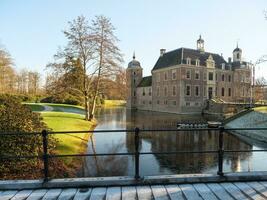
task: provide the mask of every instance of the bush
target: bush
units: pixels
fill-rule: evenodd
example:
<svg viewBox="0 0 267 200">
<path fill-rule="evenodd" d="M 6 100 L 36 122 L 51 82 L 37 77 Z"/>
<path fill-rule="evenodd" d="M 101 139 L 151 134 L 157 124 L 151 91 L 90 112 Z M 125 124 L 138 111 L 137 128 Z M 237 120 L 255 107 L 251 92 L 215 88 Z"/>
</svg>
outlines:
<svg viewBox="0 0 267 200">
<path fill-rule="evenodd" d="M 40 100 L 42 101 L 39 102 L 44 103 L 55 103 L 64 104 L 79 105 L 83 105 L 83 101 L 81 97 L 76 96 L 66 93 L 61 93 L 63 94 L 58 94 L 46 97 Z"/>
<path fill-rule="evenodd" d="M 18 99 L 5 95 L 0 96 L 0 157 L 0 158 L 6 156 L 17 156 L 42 155 L 42 138 L 40 134 L 27 135 L 26 133 L 31 132 L 40 132 L 48 127 L 42 122 L 42 117 L 37 113 L 33 113 L 27 106 L 22 104 Z M 38 173 L 40 176 L 42 165 L 41 161 L 37 159 L 23 159 L 18 161 L 16 160 L 1 160 L 0 165 L 0 177 L 6 178 L 15 177 L 38 177 Z M 51 153 L 55 147 L 56 141 L 51 137 L 49 139 L 49 147 Z M 19 135 L 1 135 L 8 132 L 17 132 Z"/>
</svg>

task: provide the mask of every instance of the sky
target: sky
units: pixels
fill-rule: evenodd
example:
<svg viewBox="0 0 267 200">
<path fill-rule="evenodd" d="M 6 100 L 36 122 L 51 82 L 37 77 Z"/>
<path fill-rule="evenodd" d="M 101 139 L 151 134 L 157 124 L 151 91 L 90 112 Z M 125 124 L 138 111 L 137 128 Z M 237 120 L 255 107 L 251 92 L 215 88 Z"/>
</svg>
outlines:
<svg viewBox="0 0 267 200">
<path fill-rule="evenodd" d="M 255 62 L 263 55 L 267 55 L 267 21 L 264 16 L 264 12 L 267 8 L 267 0 L 261 0 L 184 0 L 66 0 L 0 0 L 0 44 L 6 48 L 13 58 L 16 65 L 17 70 L 24 68 L 46 74 L 45 65 L 53 60 L 53 56 L 57 51 L 59 47 L 63 47 L 66 43 L 66 39 L 62 31 L 67 28 L 68 22 L 83 14 L 89 21 L 97 15 L 103 15 L 109 18 L 116 29 L 115 33 L 120 41 L 118 44 L 124 56 L 125 68 L 132 59 L 134 50 L 136 55 L 136 59 L 141 63 L 145 75 L 149 75 L 160 54 L 160 49 L 163 48 L 169 51 L 182 47 L 192 48 L 196 48 L 196 41 L 200 34 L 205 41 L 205 51 L 222 54 L 226 61 L 231 55 L 238 41 L 239 46 L 243 51 L 243 60 Z M 256 77 L 263 76 L 267 77 L 267 63 L 256 66 Z"/>
</svg>

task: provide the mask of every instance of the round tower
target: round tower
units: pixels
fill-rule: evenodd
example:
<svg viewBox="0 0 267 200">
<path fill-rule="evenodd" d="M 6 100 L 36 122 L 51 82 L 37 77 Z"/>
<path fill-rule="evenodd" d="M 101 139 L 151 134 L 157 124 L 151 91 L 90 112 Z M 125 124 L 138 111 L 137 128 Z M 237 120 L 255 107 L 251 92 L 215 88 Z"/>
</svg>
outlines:
<svg viewBox="0 0 267 200">
<path fill-rule="evenodd" d="M 141 82 L 142 78 L 142 72 L 143 70 L 140 64 L 140 62 L 135 59 L 135 54 L 133 54 L 133 60 L 130 62 L 129 63 L 126 71 L 127 89 L 127 108 L 134 109 L 136 108 L 137 102 L 137 93 L 136 89 L 139 83 Z"/>
<path fill-rule="evenodd" d="M 233 62 L 241 62 L 242 60 L 242 48 L 241 50 L 238 46 L 238 43 L 237 46 L 233 51 Z"/>
</svg>

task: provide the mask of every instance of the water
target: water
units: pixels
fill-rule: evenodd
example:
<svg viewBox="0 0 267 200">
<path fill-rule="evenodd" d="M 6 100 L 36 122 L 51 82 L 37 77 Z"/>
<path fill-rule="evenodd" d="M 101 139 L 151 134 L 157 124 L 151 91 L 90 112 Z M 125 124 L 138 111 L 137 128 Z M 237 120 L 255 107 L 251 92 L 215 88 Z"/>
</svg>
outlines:
<svg viewBox="0 0 267 200">
<path fill-rule="evenodd" d="M 156 129 L 169 128 L 174 129 L 177 122 L 203 122 L 207 120 L 201 116 L 195 115 L 191 116 L 142 111 L 128 111 L 122 107 L 117 108 L 100 109 L 96 116 L 99 123 L 95 130 L 131 129 L 137 127 L 144 129 Z M 217 163 L 218 158 L 216 153 L 209 153 L 203 154 L 196 153 L 192 154 L 160 155 L 140 155 L 140 175 L 162 175 L 175 174 L 198 173 L 211 173 L 216 174 L 218 166 Z M 140 152 L 146 152 L 186 151 L 193 151 L 218 150 L 218 133 L 214 131 L 208 131 L 202 132 L 195 131 L 194 133 L 186 132 L 182 132 L 178 134 L 175 132 L 148 132 L 140 134 Z M 82 169 L 79 171 L 78 176 L 82 177 L 101 176 L 133 176 L 135 163 L 133 154 L 128 156 L 102 156 L 88 157 L 84 158 Z M 88 146 L 87 153 L 129 153 L 134 152 L 134 135 L 130 133 L 121 132 L 123 133 L 94 133 L 91 140 L 88 141 Z M 224 158 L 224 172 L 257 171 L 267 171 L 267 153 L 263 152 L 247 152 L 243 153 L 225 153 Z M 267 149 L 267 144 L 254 141 L 246 138 L 242 138 L 229 133 L 224 133 L 224 140 L 225 150 L 238 150 Z"/>
</svg>

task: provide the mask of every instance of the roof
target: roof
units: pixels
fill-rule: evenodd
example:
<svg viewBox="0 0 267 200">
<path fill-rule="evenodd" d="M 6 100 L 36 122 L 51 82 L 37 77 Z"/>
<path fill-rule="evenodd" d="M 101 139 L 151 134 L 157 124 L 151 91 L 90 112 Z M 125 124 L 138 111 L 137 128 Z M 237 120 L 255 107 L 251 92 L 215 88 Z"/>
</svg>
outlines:
<svg viewBox="0 0 267 200">
<path fill-rule="evenodd" d="M 242 52 L 242 49 L 241 49 L 238 47 L 234 49 L 233 52 L 240 51 Z"/>
<path fill-rule="evenodd" d="M 154 70 L 160 69 L 168 67 L 175 65 L 182 64 L 186 64 L 186 58 L 191 58 L 191 63 L 194 65 L 196 61 L 196 59 L 199 59 L 200 61 L 200 65 L 205 65 L 205 63 L 209 56 L 212 55 L 213 59 L 215 62 L 215 67 L 217 68 L 221 68 L 221 64 L 224 63 L 226 64 L 227 63 L 224 59 L 223 57 L 218 54 L 207 52 L 205 52 L 193 49 L 185 48 L 180 48 L 169 52 L 167 52 L 161 56 L 160 56 L 155 65 L 153 69 Z"/>
<path fill-rule="evenodd" d="M 148 77 L 143 77 L 141 81 L 137 87 L 147 87 L 152 86 L 152 76 L 146 76 Z"/>
</svg>

